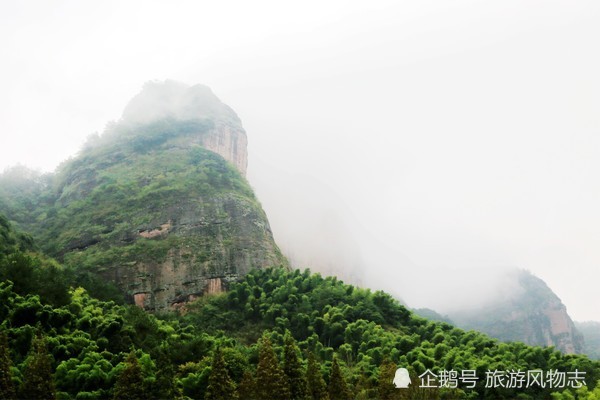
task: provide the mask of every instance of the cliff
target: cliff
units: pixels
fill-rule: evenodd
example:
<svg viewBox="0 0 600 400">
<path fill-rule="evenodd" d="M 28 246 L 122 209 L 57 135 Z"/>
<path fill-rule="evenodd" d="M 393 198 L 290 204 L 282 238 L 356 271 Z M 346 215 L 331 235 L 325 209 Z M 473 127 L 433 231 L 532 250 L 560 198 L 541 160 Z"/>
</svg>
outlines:
<svg viewBox="0 0 600 400">
<path fill-rule="evenodd" d="M 0 209 L 23 229 L 31 232 L 44 251 L 79 271 L 84 270 L 116 283 L 129 300 L 148 310 L 164 310 L 204 294 L 219 292 L 252 269 L 288 265 L 276 245 L 266 216 L 243 174 L 246 167 L 246 136 L 238 117 L 205 86 L 189 87 L 172 82 L 148 84 L 128 105 L 120 121 L 108 127 L 102 136 L 90 139 L 77 156 L 61 165 L 53 175 L 44 179 L 30 179 L 28 193 L 38 193 L 26 203 L 22 195 L 3 184 L 5 190 L 0 191 Z"/>
<path fill-rule="evenodd" d="M 142 91 L 131 100 L 125 108 L 120 123 L 122 125 L 134 126 L 144 125 L 158 121 L 168 119 L 180 121 L 201 120 L 208 120 L 212 122 L 208 132 L 199 132 L 191 137 L 190 144 L 197 144 L 220 155 L 235 166 L 241 174 L 245 177 L 247 166 L 247 137 L 240 120 L 234 111 L 228 106 L 220 101 L 207 86 L 201 85 L 190 86 L 177 82 L 168 80 L 163 82 L 152 81 L 145 84 Z"/>
<path fill-rule="evenodd" d="M 553 346 L 565 353 L 582 353 L 584 345 L 583 337 L 577 329 L 568 314 L 566 308 L 562 302 L 542 280 L 525 271 L 520 271 L 515 274 L 515 282 L 516 288 L 511 296 L 489 305 L 475 311 L 456 313 L 450 315 L 451 319 L 461 328 L 477 330 L 504 341 L 519 341 L 530 345 Z"/>
</svg>

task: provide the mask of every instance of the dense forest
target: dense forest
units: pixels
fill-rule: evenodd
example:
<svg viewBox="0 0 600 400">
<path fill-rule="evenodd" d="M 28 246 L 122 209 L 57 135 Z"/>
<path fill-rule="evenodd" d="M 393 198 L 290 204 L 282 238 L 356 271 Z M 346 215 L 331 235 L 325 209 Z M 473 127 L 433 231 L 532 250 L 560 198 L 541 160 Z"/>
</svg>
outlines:
<svg viewBox="0 0 600 400">
<path fill-rule="evenodd" d="M 564 355 L 552 348 L 531 347 L 520 343 L 503 343 L 473 331 L 465 332 L 446 323 L 429 321 L 413 314 L 389 295 L 347 285 L 335 278 L 298 270 L 291 271 L 281 268 L 253 271 L 222 294 L 203 297 L 175 312 L 153 315 L 135 306 L 92 298 L 84 288 L 87 283 L 67 268 L 38 252 L 31 236 L 14 231 L 5 217 L 0 217 L 0 398 L 87 399 L 343 399 L 600 399 L 600 388 L 596 388 L 600 372 L 600 363 L 578 355 Z M 519 383 L 517 371 L 565 372 L 566 381 L 553 381 L 546 376 L 536 384 Z M 408 368 L 412 383 L 408 389 L 395 389 L 392 383 L 397 366 Z M 461 371 L 474 371 L 470 379 L 462 379 Z M 429 373 L 436 375 L 436 381 L 425 380 Z M 495 383 L 490 381 L 490 371 L 495 371 Z"/>
</svg>

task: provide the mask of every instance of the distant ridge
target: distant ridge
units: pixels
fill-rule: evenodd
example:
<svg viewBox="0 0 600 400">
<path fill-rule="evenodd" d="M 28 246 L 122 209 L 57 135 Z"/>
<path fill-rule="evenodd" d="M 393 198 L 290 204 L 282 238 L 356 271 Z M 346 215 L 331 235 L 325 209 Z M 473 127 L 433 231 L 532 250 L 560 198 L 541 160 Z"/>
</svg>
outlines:
<svg viewBox="0 0 600 400">
<path fill-rule="evenodd" d="M 566 353 L 583 353 L 585 341 L 568 314 L 565 306 L 544 281 L 528 272 L 523 270 L 515 271 L 514 278 L 520 290 L 513 298 L 506 298 L 477 310 L 450 314 L 450 318 L 461 328 L 477 330 L 504 341 L 520 341 L 530 345 L 547 346 L 553 346 Z"/>
</svg>

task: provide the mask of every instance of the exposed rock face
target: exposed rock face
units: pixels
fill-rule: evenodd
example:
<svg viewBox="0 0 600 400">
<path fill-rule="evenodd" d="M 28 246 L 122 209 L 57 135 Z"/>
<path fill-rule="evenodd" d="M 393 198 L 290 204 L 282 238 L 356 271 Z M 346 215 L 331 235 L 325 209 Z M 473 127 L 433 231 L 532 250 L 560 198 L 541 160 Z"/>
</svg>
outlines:
<svg viewBox="0 0 600 400">
<path fill-rule="evenodd" d="M 451 318 L 458 326 L 468 329 L 478 330 L 505 341 L 520 341 L 530 345 L 553 346 L 565 353 L 582 353 L 584 344 L 582 335 L 578 332 L 565 307 L 561 301 L 542 280 L 525 271 L 519 271 L 515 276 L 518 289 L 513 297 L 506 299 L 473 312 L 452 314 Z"/>
<path fill-rule="evenodd" d="M 265 216 L 255 204 L 237 195 L 216 196 L 205 202 L 200 199 L 185 200 L 155 215 L 157 221 L 168 217 L 168 223 L 160 224 L 154 229 L 141 229 L 131 245 L 124 243 L 115 243 L 127 252 L 128 247 L 134 252 L 131 257 L 121 252 L 120 262 L 110 262 L 102 268 L 102 275 L 117 283 L 129 296 L 133 296 L 136 304 L 148 310 L 160 310 L 189 301 L 204 294 L 216 294 L 225 290 L 228 285 L 254 268 L 288 265 L 273 241 L 271 232 Z M 67 254 L 65 259 L 74 264 L 95 246 Z"/>
<path fill-rule="evenodd" d="M 217 122 L 212 131 L 207 135 L 201 138 L 200 143 L 202 146 L 220 155 L 224 158 L 232 163 L 240 172 L 244 176 L 246 175 L 247 165 L 247 138 L 244 131 L 231 126 L 225 123 Z"/>
<path fill-rule="evenodd" d="M 217 294 L 227 289 L 228 284 L 253 269 L 289 265 L 274 242 L 267 217 L 243 175 L 246 168 L 246 135 L 235 113 L 217 99 L 208 88 L 200 85 L 191 87 L 172 82 L 148 84 L 128 105 L 121 121 L 108 128 L 102 136 L 87 144 L 78 156 L 63 164 L 33 204 L 40 204 L 27 215 L 14 213 L 20 226 L 33 234 L 46 252 L 76 269 L 89 271 L 117 284 L 131 302 L 149 310 L 165 310 L 206 294 Z M 12 210 L 1 210 L 10 215 Z"/>
<path fill-rule="evenodd" d="M 133 124 L 145 125 L 161 119 L 169 118 L 181 120 L 208 119 L 214 123 L 214 127 L 206 134 L 197 136 L 195 142 L 220 155 L 233 164 L 245 177 L 247 166 L 247 137 L 239 118 L 231 108 L 220 101 L 207 86 L 201 85 L 190 86 L 174 81 L 166 81 L 164 82 L 148 82 L 140 93 L 131 100 L 123 112 L 122 122 Z"/>
<path fill-rule="evenodd" d="M 567 313 L 566 307 L 559 301 L 552 304 L 548 304 L 547 308 L 543 310 L 543 314 L 547 317 L 550 323 L 549 329 L 543 332 L 546 346 L 555 346 L 567 353 L 581 353 L 583 350 L 583 336 L 577 331 L 573 322 Z"/>
</svg>

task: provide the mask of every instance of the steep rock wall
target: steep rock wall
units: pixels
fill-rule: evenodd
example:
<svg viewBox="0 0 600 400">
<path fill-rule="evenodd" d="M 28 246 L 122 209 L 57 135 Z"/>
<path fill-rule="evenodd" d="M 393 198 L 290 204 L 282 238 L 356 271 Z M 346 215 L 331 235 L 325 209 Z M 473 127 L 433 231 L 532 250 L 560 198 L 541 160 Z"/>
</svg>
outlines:
<svg viewBox="0 0 600 400">
<path fill-rule="evenodd" d="M 247 165 L 247 137 L 244 130 L 237 128 L 225 123 L 217 122 L 216 126 L 206 135 L 201 136 L 199 143 L 204 147 L 220 155 L 225 159 L 232 163 L 244 177 L 246 175 Z"/>
</svg>

